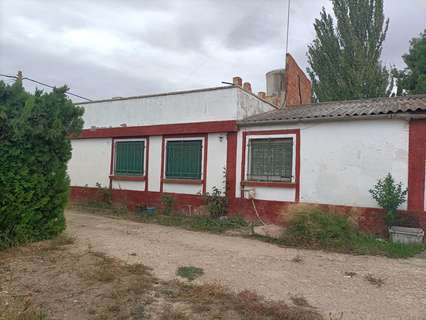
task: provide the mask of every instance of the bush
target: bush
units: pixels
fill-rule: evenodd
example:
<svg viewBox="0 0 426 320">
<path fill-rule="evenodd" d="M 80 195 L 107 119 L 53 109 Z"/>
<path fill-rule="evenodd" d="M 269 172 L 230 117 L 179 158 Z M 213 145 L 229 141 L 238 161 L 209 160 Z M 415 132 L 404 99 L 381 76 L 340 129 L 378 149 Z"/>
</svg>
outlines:
<svg viewBox="0 0 426 320">
<path fill-rule="evenodd" d="M 160 200 L 163 207 L 163 214 L 168 215 L 169 215 L 173 212 L 175 205 L 175 199 L 172 195 L 166 194 L 162 194 Z"/>
<path fill-rule="evenodd" d="M 383 179 L 379 179 L 375 186 L 369 190 L 373 198 L 378 204 L 380 206 L 386 210 L 386 214 L 385 221 L 388 226 L 394 225 L 396 221 L 396 212 L 399 206 L 405 202 L 408 190 L 403 188 L 401 182 L 397 184 L 389 172 L 388 175 Z"/>
<path fill-rule="evenodd" d="M 207 208 L 211 218 L 219 218 L 226 215 L 227 214 L 228 204 L 228 200 L 225 194 L 222 193 L 218 188 L 214 186 L 213 191 L 210 195 L 210 193 L 206 193 L 204 196 L 205 202 L 207 206 Z"/>
<path fill-rule="evenodd" d="M 83 123 L 82 118 L 83 110 L 75 106 L 65 95 L 66 87 L 55 89 L 50 93 L 44 93 L 38 90 L 33 94 L 26 93 L 20 81 L 16 81 L 14 85 L 7 85 L 0 81 L 0 228 L 0 245 L 5 246 L 28 241 L 47 239 L 60 233 L 65 227 L 65 221 L 63 211 L 67 201 L 69 181 L 67 174 L 67 162 L 71 156 L 71 143 L 67 137 L 78 132 L 81 128 Z"/>
</svg>

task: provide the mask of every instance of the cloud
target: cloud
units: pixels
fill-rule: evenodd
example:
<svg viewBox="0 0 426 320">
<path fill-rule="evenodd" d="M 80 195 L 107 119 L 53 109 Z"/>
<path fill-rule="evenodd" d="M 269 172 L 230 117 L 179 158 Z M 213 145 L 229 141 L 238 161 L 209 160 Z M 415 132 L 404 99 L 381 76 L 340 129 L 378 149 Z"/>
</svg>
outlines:
<svg viewBox="0 0 426 320">
<path fill-rule="evenodd" d="M 107 98 L 113 96 L 125 96 L 221 85 L 221 81 L 229 81 L 235 74 L 251 81 L 255 90 L 264 90 L 265 85 L 264 74 L 270 70 L 283 67 L 285 44 L 285 25 L 287 13 L 287 3 L 281 0 L 142 0 L 116 1 L 112 0 L 86 1 L 82 0 L 64 1 L 45 0 L 41 2 L 36 0 L 1 0 L 0 5 L 0 73 L 14 74 L 21 69 L 25 75 L 41 81 L 59 85 L 66 83 L 77 93 L 92 98 Z M 425 29 L 426 2 L 422 0 L 412 0 L 409 7 L 398 0 L 386 0 L 384 13 L 392 19 L 383 54 L 383 63 L 402 65 L 401 55 L 408 50 L 408 40 Z M 289 48 L 301 66 L 306 67 L 306 48 L 314 36 L 313 23 L 323 5 L 329 11 L 331 6 L 328 0 L 298 0 L 292 2 Z"/>
</svg>

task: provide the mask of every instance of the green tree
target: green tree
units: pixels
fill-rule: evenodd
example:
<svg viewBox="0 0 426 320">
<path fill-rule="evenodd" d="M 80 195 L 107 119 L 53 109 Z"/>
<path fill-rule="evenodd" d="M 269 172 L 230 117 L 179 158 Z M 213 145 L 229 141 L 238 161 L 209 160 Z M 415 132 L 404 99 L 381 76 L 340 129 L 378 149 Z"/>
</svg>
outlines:
<svg viewBox="0 0 426 320">
<path fill-rule="evenodd" d="M 390 79 L 388 70 L 382 65 L 380 58 L 390 19 L 385 20 L 383 9 L 383 0 L 331 0 L 336 23 L 331 15 L 323 8 L 319 19 L 315 19 L 314 26 L 317 36 L 308 47 L 308 61 L 309 65 L 308 72 L 311 78 L 315 97 L 320 101 L 331 101 L 379 97 L 387 95 Z"/>
<path fill-rule="evenodd" d="M 400 71 L 399 75 L 398 88 L 399 93 L 403 92 L 410 94 L 422 94 L 426 93 L 426 29 L 420 36 L 411 40 L 410 43 L 409 53 L 404 55 L 403 54 L 403 59 L 407 66 L 407 67 L 404 71 Z"/>
<path fill-rule="evenodd" d="M 82 118 L 83 110 L 72 103 L 66 96 L 66 87 L 54 89 L 51 93 L 44 93 L 38 90 L 33 94 L 26 92 L 19 80 L 12 85 L 7 85 L 0 80 L 0 213 L 0 247 L 22 242 L 49 238 L 61 232 L 65 226 L 63 211 L 68 197 L 69 180 L 67 174 L 67 163 L 71 156 L 71 144 L 67 136 L 77 133 L 81 130 L 83 122 Z"/>
</svg>

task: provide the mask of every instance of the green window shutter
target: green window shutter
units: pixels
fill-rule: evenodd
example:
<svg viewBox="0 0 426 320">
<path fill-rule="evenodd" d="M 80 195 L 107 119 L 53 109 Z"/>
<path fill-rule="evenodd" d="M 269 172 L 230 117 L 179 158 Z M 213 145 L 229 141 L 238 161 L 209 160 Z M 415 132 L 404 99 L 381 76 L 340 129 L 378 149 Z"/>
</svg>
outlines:
<svg viewBox="0 0 426 320">
<path fill-rule="evenodd" d="M 179 141 L 167 141 L 167 148 L 166 171 L 166 178 L 175 179 L 201 179 L 202 153 L 202 140 L 181 140 Z"/>
<path fill-rule="evenodd" d="M 122 176 L 144 176 L 144 149 L 145 145 L 144 141 L 122 141 L 120 142 L 116 142 L 115 149 L 115 175 Z"/>
<path fill-rule="evenodd" d="M 265 181 L 291 181 L 292 177 L 293 147 L 293 143 L 292 138 L 280 139 L 252 139 L 249 143 L 249 151 L 248 180 Z"/>
</svg>

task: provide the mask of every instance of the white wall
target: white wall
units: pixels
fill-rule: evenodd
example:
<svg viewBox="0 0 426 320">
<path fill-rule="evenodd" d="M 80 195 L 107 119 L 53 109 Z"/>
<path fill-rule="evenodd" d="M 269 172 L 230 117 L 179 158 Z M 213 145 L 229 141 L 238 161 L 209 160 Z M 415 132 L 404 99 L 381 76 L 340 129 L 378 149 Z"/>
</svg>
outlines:
<svg viewBox="0 0 426 320">
<path fill-rule="evenodd" d="M 112 181 L 112 188 L 114 189 L 125 190 L 144 191 L 145 191 L 145 182 L 143 181 L 126 181 L 119 180 L 115 181 Z"/>
<path fill-rule="evenodd" d="M 158 192 L 160 191 L 161 171 L 161 158 L 162 140 L 162 136 L 153 136 L 149 138 L 149 150 L 148 185 L 148 191 Z"/>
<path fill-rule="evenodd" d="M 210 121 L 236 120 L 237 109 L 236 94 L 237 88 L 226 88 L 221 90 L 203 91 L 188 93 L 147 97 L 124 100 L 117 100 L 84 104 L 80 105 L 86 110 L 83 117 L 85 122 L 84 128 L 89 128 L 93 126 L 100 127 L 118 127 L 122 124 L 129 126 L 155 125 Z"/>
<path fill-rule="evenodd" d="M 255 96 L 243 90 L 237 90 L 237 102 L 238 106 L 237 113 L 237 119 L 243 119 L 250 116 L 269 111 L 276 109 L 269 104 L 261 100 Z"/>
<path fill-rule="evenodd" d="M 108 187 L 109 185 L 110 164 L 111 158 L 111 149 L 112 139 L 86 139 L 82 140 L 72 140 L 72 157 L 68 165 L 68 172 L 71 179 L 71 186 L 81 186 L 96 187 L 96 182 L 100 183 L 104 187 Z"/>
<path fill-rule="evenodd" d="M 301 128 L 301 172 L 300 201 L 304 202 L 367 207 L 377 207 L 368 190 L 376 183 L 378 178 L 383 177 L 390 171 L 397 181 L 401 181 L 406 187 L 408 182 L 408 122 L 400 120 L 365 120 L 361 121 L 344 121 L 312 123 L 295 125 L 263 126 L 242 129 L 247 130 L 279 130 Z M 238 133 L 237 174 L 237 197 L 240 193 L 242 137 L 242 132 Z M 269 192 L 260 190 L 259 195 L 263 193 L 274 199 L 279 200 L 288 190 L 275 188 Z M 280 194 L 276 195 L 277 190 L 282 190 Z M 406 209 L 406 203 L 401 207 Z"/>
<path fill-rule="evenodd" d="M 208 134 L 208 145 L 207 168 L 207 177 L 206 188 L 207 192 L 212 192 L 212 189 L 214 186 L 224 191 L 224 169 L 226 168 L 227 154 L 227 133 L 221 133 L 219 134 Z"/>
</svg>

